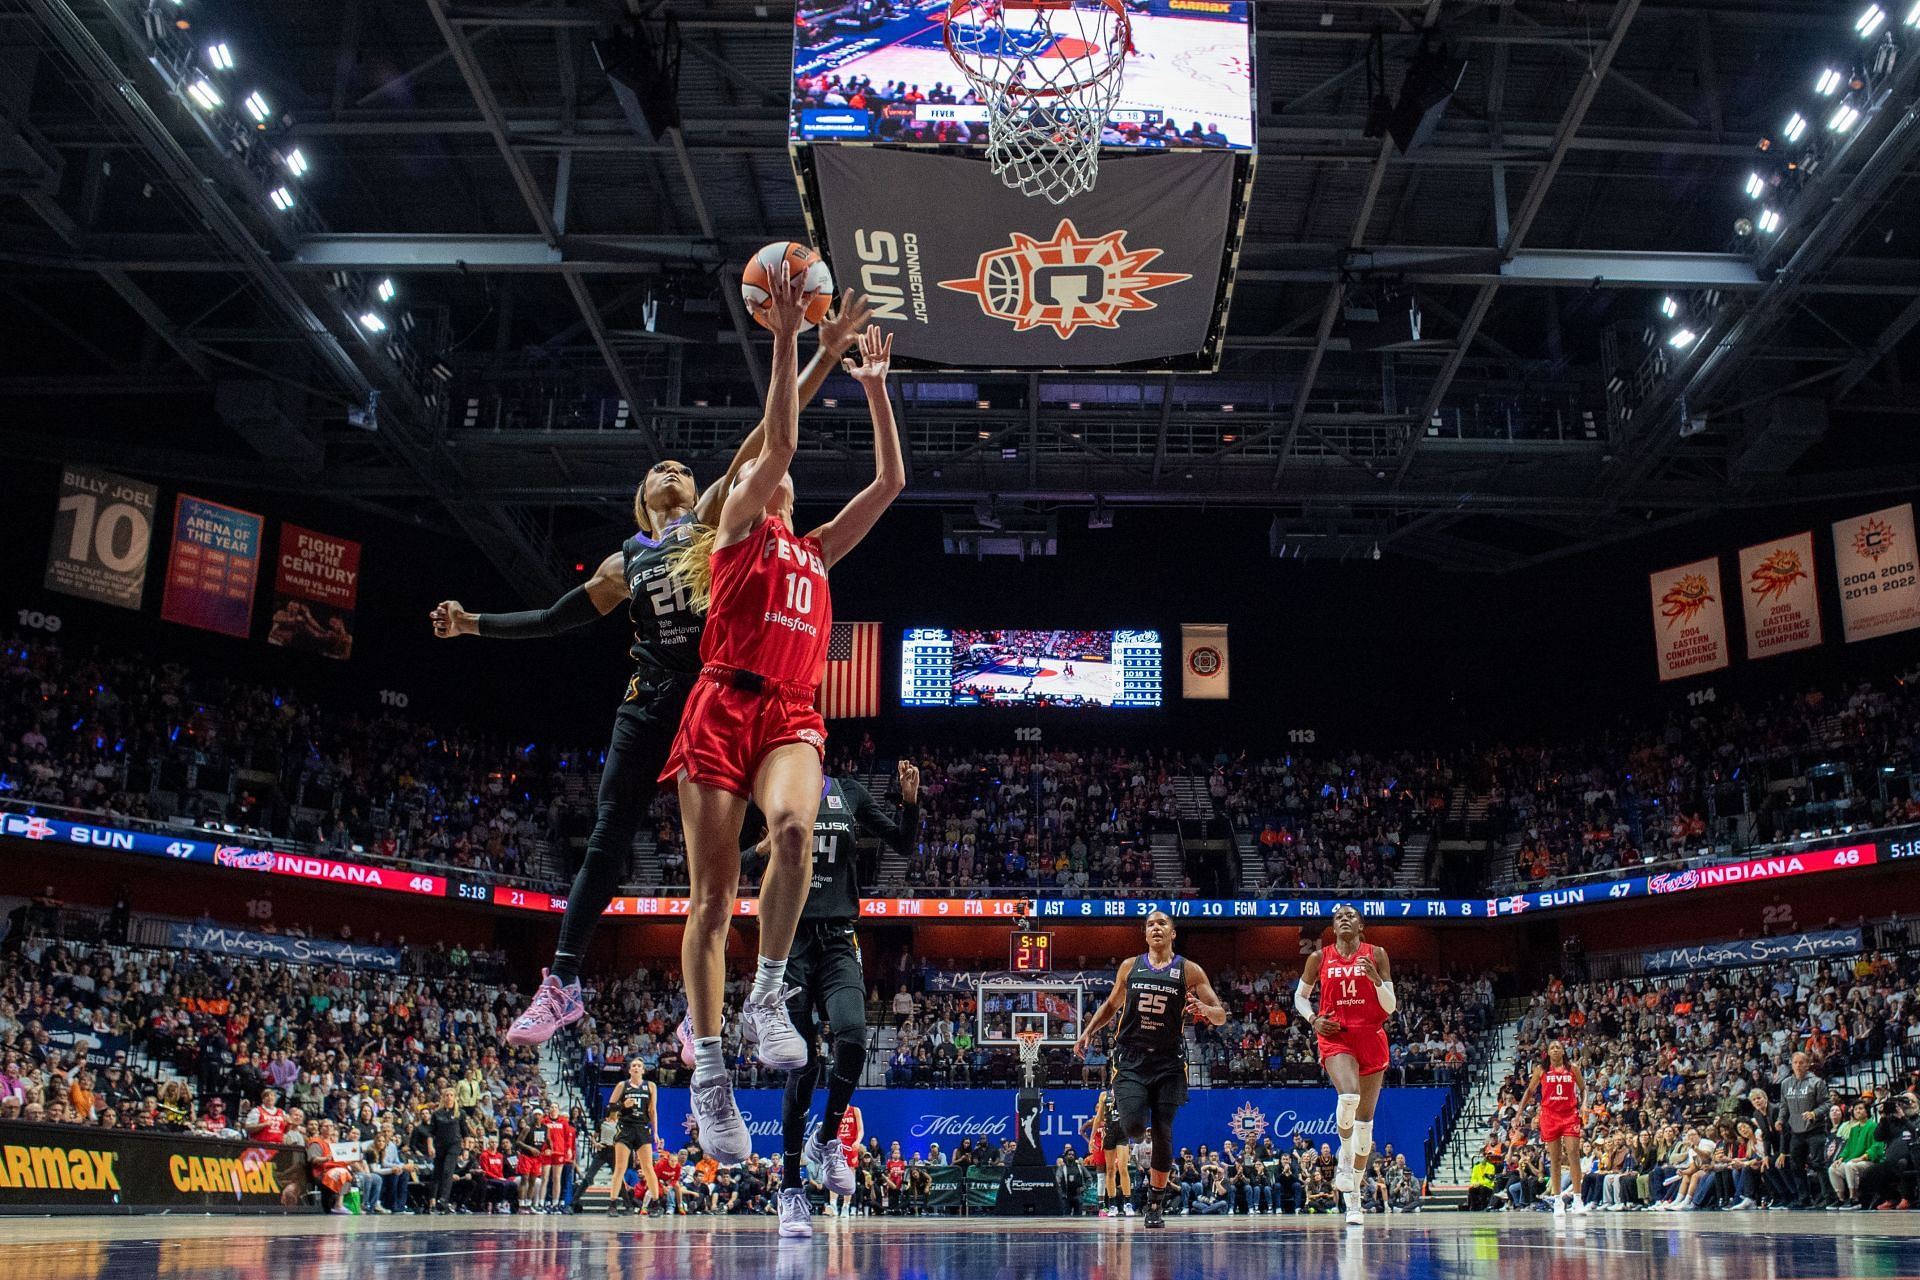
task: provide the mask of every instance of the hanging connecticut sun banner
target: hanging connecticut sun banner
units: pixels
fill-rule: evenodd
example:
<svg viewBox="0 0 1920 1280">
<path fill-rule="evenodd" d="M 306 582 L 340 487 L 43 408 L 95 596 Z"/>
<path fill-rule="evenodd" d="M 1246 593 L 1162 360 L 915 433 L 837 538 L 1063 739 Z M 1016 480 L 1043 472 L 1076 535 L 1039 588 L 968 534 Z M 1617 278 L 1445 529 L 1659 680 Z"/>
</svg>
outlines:
<svg viewBox="0 0 1920 1280">
<path fill-rule="evenodd" d="M 1746 631 L 1746 655 L 1751 660 L 1818 646 L 1823 639 L 1813 558 L 1812 531 L 1805 532 L 1743 548 L 1739 554 L 1741 593 Z"/>
<path fill-rule="evenodd" d="M 1912 505 L 1907 503 L 1834 523 L 1831 530 L 1845 641 L 1852 642 L 1897 633 L 1920 626 L 1920 575 L 1916 575 L 1916 551 Z"/>
<path fill-rule="evenodd" d="M 1711 558 L 1650 574 L 1653 621 L 1659 677 L 1662 682 L 1726 668 L 1728 659 L 1723 597 L 1717 559 Z"/>
</svg>

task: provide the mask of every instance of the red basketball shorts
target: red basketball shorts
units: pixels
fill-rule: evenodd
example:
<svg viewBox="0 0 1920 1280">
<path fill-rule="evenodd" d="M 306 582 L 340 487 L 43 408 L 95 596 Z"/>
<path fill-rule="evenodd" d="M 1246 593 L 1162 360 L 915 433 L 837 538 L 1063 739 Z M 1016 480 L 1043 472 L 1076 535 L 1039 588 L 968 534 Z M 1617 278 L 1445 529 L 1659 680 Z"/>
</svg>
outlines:
<svg viewBox="0 0 1920 1280">
<path fill-rule="evenodd" d="M 1541 1138 L 1543 1142 L 1550 1142 L 1567 1137 L 1580 1137 L 1583 1125 L 1577 1112 L 1550 1112 L 1542 1110 L 1540 1121 Z"/>
<path fill-rule="evenodd" d="M 770 686 L 757 694 L 705 676 L 697 681 L 688 699 L 675 739 L 659 781 L 666 782 L 682 777 L 744 797 L 751 797 L 753 780 L 762 761 L 775 747 L 805 741 L 823 756 L 826 740 L 824 721 L 814 705 L 811 690 L 803 693 L 791 685 Z"/>
<path fill-rule="evenodd" d="M 1370 1076 L 1385 1071 L 1390 1063 L 1390 1059 L 1387 1036 L 1383 1028 L 1348 1028 L 1334 1036 L 1318 1036 L 1319 1055 L 1323 1064 L 1330 1058 L 1345 1054 L 1355 1058 L 1361 1076 Z"/>
</svg>

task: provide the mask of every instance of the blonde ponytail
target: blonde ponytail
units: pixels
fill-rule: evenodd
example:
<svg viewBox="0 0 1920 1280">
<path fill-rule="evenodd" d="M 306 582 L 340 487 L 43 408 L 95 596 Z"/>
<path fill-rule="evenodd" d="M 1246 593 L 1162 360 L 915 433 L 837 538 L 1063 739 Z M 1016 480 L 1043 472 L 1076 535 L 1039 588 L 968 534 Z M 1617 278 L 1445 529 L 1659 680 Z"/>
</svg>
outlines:
<svg viewBox="0 0 1920 1280">
<path fill-rule="evenodd" d="M 687 538 L 670 549 L 667 554 L 668 573 L 675 584 L 686 591 L 695 611 L 704 615 L 710 607 L 712 594 L 712 558 L 718 538 L 718 529 L 699 524 L 694 527 Z"/>
</svg>

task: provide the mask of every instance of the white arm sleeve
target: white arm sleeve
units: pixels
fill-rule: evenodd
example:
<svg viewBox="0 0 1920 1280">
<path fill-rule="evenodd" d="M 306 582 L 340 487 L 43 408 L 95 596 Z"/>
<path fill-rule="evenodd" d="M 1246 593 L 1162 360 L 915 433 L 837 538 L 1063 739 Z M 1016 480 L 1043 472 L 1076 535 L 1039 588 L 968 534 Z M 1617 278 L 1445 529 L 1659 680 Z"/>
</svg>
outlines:
<svg viewBox="0 0 1920 1280">
<path fill-rule="evenodd" d="M 1311 1023 L 1316 1015 L 1306 983 L 1304 979 L 1297 984 L 1294 999 L 1294 1007 L 1304 1019 Z"/>
<path fill-rule="evenodd" d="M 1377 984 L 1375 989 L 1377 1000 L 1384 1012 L 1391 1014 L 1397 1009 L 1397 998 L 1391 980 Z"/>
</svg>

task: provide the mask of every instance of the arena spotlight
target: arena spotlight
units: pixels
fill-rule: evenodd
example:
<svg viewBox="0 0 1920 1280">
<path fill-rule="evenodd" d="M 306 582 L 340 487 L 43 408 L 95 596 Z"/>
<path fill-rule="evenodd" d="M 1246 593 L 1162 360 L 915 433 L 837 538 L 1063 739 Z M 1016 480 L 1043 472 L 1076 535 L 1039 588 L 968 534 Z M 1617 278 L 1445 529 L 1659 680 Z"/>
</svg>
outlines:
<svg viewBox="0 0 1920 1280">
<path fill-rule="evenodd" d="M 1680 307 L 1676 299 L 1670 295 L 1663 297 L 1660 303 L 1660 310 L 1663 316 L 1669 319 L 1676 319 L 1679 313 Z"/>
<path fill-rule="evenodd" d="M 1667 340 L 1668 344 L 1677 350 L 1684 350 L 1692 345 L 1697 339 L 1698 335 L 1689 329 L 1682 327 L 1672 333 Z"/>
<path fill-rule="evenodd" d="M 1828 126 L 1833 132 L 1845 134 L 1860 120 L 1860 112 L 1850 104 L 1843 102 L 1829 119 Z"/>
<path fill-rule="evenodd" d="M 382 302 L 389 302 L 393 300 L 397 291 L 393 281 L 389 278 L 383 278 L 378 283 L 375 290 L 377 295 Z"/>
<path fill-rule="evenodd" d="M 1753 199 L 1759 199 L 1764 193 L 1766 189 L 1766 181 L 1756 172 L 1750 172 L 1745 187 L 1746 194 Z"/>
<path fill-rule="evenodd" d="M 1783 137 L 1789 142 L 1797 142 L 1805 133 L 1808 123 L 1800 113 L 1795 112 L 1786 123 L 1782 131 Z"/>
<path fill-rule="evenodd" d="M 1844 82 L 1844 78 L 1841 73 L 1832 68 L 1827 68 L 1820 75 L 1816 84 L 1816 91 L 1820 96 L 1829 97 L 1833 96 Z"/>
<path fill-rule="evenodd" d="M 1776 232 L 1781 224 L 1781 216 L 1779 212 L 1771 208 L 1765 208 L 1761 213 L 1757 221 L 1757 226 L 1759 231 L 1770 234 Z"/>
<path fill-rule="evenodd" d="M 1903 25 L 1912 28 L 1920 29 L 1920 0 L 1917 1 L 1903 21 Z"/>
<path fill-rule="evenodd" d="M 295 203 L 294 198 L 288 188 L 284 186 L 274 188 L 268 195 L 276 209 L 282 212 L 286 212 L 292 209 Z"/>
<path fill-rule="evenodd" d="M 211 111 L 222 105 L 223 100 L 208 80 L 203 77 L 195 79 L 188 87 L 187 93 L 203 110 Z"/>
<path fill-rule="evenodd" d="M 220 42 L 207 47 L 205 54 L 207 62 L 216 70 L 231 71 L 236 65 L 228 43 Z"/>
<path fill-rule="evenodd" d="M 370 333 L 378 333 L 386 331 L 388 326 L 381 316 L 375 312 L 369 311 L 357 317 L 359 324 Z"/>
<path fill-rule="evenodd" d="M 1870 38 L 1884 25 L 1887 16 L 1884 10 L 1877 4 L 1871 4 L 1856 21 L 1855 28 L 1862 38 Z"/>
<path fill-rule="evenodd" d="M 244 101 L 244 105 L 249 114 L 259 123 L 263 124 L 270 118 L 271 112 L 268 104 L 261 93 L 254 91 L 248 95 Z"/>
<path fill-rule="evenodd" d="M 281 158 L 284 165 L 295 177 L 302 176 L 309 170 L 309 164 L 301 150 L 296 147 L 284 154 Z"/>
</svg>

